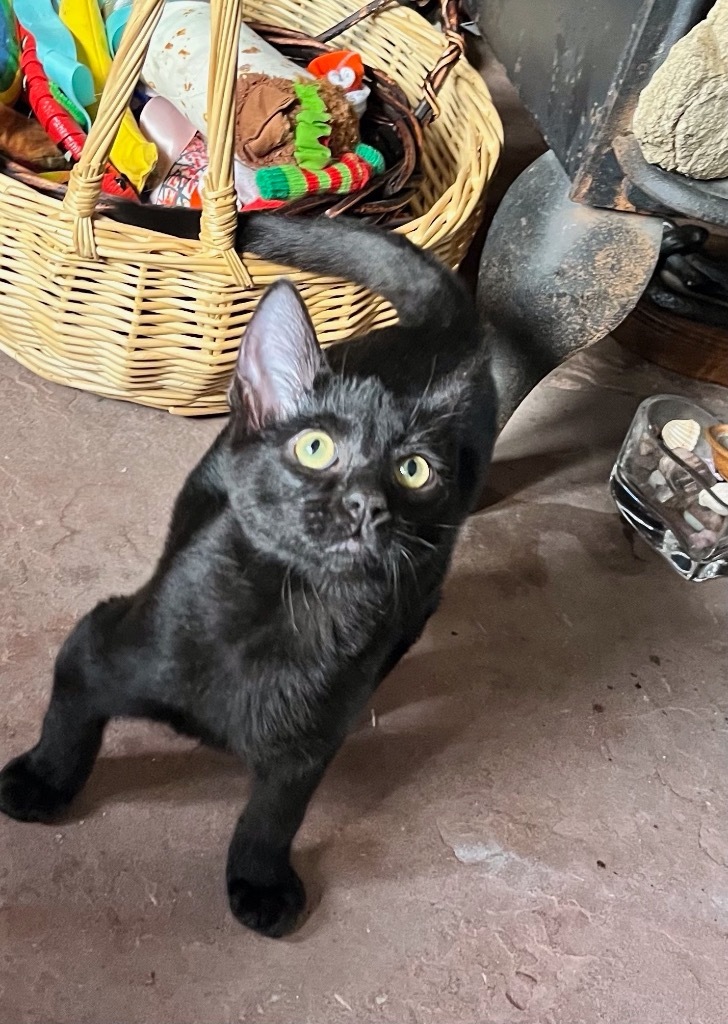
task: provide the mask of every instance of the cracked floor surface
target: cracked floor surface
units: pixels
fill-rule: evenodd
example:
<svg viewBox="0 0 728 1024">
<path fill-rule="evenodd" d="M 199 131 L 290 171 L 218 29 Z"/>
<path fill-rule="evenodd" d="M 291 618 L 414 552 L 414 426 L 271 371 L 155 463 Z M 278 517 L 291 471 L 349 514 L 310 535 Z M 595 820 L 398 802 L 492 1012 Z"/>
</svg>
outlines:
<svg viewBox="0 0 728 1024">
<path fill-rule="evenodd" d="M 626 540 L 606 492 L 608 471 L 639 399 L 663 389 L 692 394 L 728 419 L 727 393 L 662 374 L 607 341 L 554 375 L 526 402 L 499 442 L 489 507 L 472 518 L 463 536 L 442 609 L 415 650 L 389 679 L 326 777 L 298 839 L 295 860 L 311 892 L 312 913 L 295 938 L 275 943 L 241 930 L 228 913 L 222 881 L 226 844 L 246 792 L 246 776 L 236 763 L 142 722 L 112 726 L 93 777 L 70 819 L 55 828 L 0 821 L 0 1019 L 3 1024 L 216 1024 L 255 1020 L 284 1024 L 359 1021 L 496 1024 L 723 1024 L 728 997 L 728 697 L 725 679 L 726 581 L 688 585 L 647 550 Z M 171 502 L 187 470 L 219 428 L 219 423 L 186 421 L 41 383 L 3 357 L 0 361 L 0 397 L 4 418 L 0 473 L 0 553 L 4 594 L 0 610 L 0 754 L 5 759 L 33 743 L 45 704 L 53 655 L 69 626 L 99 598 L 140 584 L 159 550 Z"/>
<path fill-rule="evenodd" d="M 728 701 L 725 672 L 727 581 L 688 585 L 645 549 L 626 540 L 606 492 L 608 472 L 640 398 L 664 390 L 693 395 L 728 420 L 728 393 L 670 376 L 637 361 L 608 340 L 550 377 L 523 406 L 499 442 L 488 508 L 472 518 L 461 541 L 444 603 L 421 642 L 381 689 L 366 720 L 348 742 L 317 794 L 296 845 L 295 860 L 307 884 L 313 911 L 296 937 L 276 943 L 241 930 L 228 913 L 223 884 L 226 843 L 246 794 L 246 776 L 236 763 L 142 722 L 112 726 L 96 769 L 71 818 L 55 828 L 0 821 L 0 1024 L 332 1024 L 341 1021 L 431 1024 L 725 1024 L 728 1001 Z M 49 385 L 0 356 L 0 759 L 16 754 L 34 742 L 47 697 L 52 659 L 67 630 L 96 600 L 142 583 L 160 548 L 172 500 L 189 468 L 219 428 L 219 423 L 186 421 Z M 532 130 L 491 68 L 510 143 L 493 192 L 500 195 L 512 174 L 540 150 Z"/>
</svg>

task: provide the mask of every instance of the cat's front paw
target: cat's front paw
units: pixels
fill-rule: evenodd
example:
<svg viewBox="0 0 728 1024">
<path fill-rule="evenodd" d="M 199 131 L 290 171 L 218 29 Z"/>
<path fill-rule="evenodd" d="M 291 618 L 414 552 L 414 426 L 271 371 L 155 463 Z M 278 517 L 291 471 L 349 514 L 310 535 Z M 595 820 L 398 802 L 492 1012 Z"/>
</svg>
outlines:
<svg viewBox="0 0 728 1024">
<path fill-rule="evenodd" d="M 23 754 L 9 762 L 0 773 L 0 811 L 15 819 L 30 822 L 49 822 L 60 816 L 68 806 L 70 798 L 64 793 L 45 782 L 32 768 L 29 754 Z"/>
<path fill-rule="evenodd" d="M 242 878 L 228 879 L 228 893 L 231 910 L 236 918 L 244 925 L 259 933 L 272 938 L 278 938 L 293 931 L 306 903 L 306 896 L 304 886 L 294 870 L 288 866 L 286 875 L 274 883 L 266 885 L 256 884 Z"/>
</svg>

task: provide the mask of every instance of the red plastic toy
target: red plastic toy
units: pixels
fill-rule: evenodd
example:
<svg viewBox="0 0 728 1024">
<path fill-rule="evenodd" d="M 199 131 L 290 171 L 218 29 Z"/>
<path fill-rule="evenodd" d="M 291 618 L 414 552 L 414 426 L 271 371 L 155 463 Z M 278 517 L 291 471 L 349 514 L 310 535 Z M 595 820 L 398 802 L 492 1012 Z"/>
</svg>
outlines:
<svg viewBox="0 0 728 1024">
<path fill-rule="evenodd" d="M 52 141 L 68 152 L 74 161 L 79 161 L 87 136 L 63 106 L 52 96 L 47 77 L 37 55 L 35 38 L 21 26 L 19 26 L 21 44 L 20 65 L 23 77 L 23 86 L 27 100 L 35 116 Z M 107 194 L 139 203 L 139 196 L 124 175 L 107 162 L 101 188 Z"/>
</svg>

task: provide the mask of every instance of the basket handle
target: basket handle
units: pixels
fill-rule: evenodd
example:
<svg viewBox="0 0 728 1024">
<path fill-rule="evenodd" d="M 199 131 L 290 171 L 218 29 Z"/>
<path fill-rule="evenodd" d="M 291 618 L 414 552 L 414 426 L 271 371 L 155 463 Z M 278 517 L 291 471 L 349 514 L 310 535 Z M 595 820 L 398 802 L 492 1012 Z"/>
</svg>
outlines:
<svg viewBox="0 0 728 1024">
<path fill-rule="evenodd" d="M 465 42 L 462 30 L 460 0 L 441 0 L 441 16 L 446 43 L 446 47 L 435 66 L 427 75 L 423 83 L 423 97 L 414 112 L 416 118 L 424 127 L 440 114 L 437 95 L 452 69 L 465 51 Z M 327 43 L 348 29 L 392 4 L 395 0 L 370 0 L 367 4 L 316 37 L 318 42 Z M 412 0 L 414 7 L 426 7 L 426 0 Z"/>
<path fill-rule="evenodd" d="M 440 109 L 437 99 L 437 95 L 455 65 L 465 53 L 465 41 L 462 29 L 460 1 L 456 0 L 441 0 L 441 14 L 446 46 L 435 66 L 426 77 L 423 83 L 423 97 L 415 111 L 415 117 L 425 126 L 439 115 Z"/>
<path fill-rule="evenodd" d="M 237 219 L 237 196 L 233 181 L 233 169 L 235 138 L 236 86 L 239 42 L 242 17 L 242 0 L 211 0 L 211 32 L 207 103 L 208 149 L 209 161 L 202 192 L 202 210 L 200 240 L 204 250 L 221 255 L 236 283 L 245 288 L 251 287 L 252 280 L 235 246 Z"/>
<path fill-rule="evenodd" d="M 233 162 L 235 135 L 235 90 L 239 33 L 242 16 L 242 0 L 211 0 L 211 30 L 207 114 L 209 162 L 203 189 L 200 240 L 204 250 L 222 256 L 236 283 L 248 288 L 253 282 L 234 246 L 237 217 L 236 195 L 233 184 Z M 79 160 L 72 170 L 63 204 L 64 210 L 73 217 L 73 248 L 78 257 L 97 259 L 92 217 L 100 196 L 105 164 L 140 75 L 150 40 L 160 20 L 165 0 L 133 0 L 132 11 L 102 93 L 98 111 Z"/>
<path fill-rule="evenodd" d="M 161 18 L 165 0 L 133 0 L 132 10 L 102 93 L 97 114 L 78 162 L 72 169 L 63 205 L 64 210 L 73 217 L 73 249 L 79 257 L 96 260 L 97 255 L 92 219 L 100 193 L 105 164 L 141 72 L 150 39 Z"/>
</svg>

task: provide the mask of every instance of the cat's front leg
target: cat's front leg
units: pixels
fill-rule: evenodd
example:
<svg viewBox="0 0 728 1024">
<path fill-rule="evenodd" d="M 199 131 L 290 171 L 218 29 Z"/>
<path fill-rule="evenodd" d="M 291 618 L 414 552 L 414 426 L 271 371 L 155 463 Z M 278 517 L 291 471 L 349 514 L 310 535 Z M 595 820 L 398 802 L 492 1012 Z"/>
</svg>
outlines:
<svg viewBox="0 0 728 1024">
<path fill-rule="evenodd" d="M 305 906 L 306 896 L 303 884 L 290 863 L 290 850 L 293 839 L 301 824 L 309 801 L 320 781 L 331 756 L 315 763 L 276 765 L 256 772 L 251 797 L 237 824 L 229 849 L 227 865 L 227 887 L 231 910 L 237 919 L 246 926 L 269 937 L 280 937 L 292 931 Z"/>
<path fill-rule="evenodd" d="M 34 748 L 10 761 L 0 773 L 0 811 L 18 820 L 48 822 L 62 815 L 88 778 L 99 750 L 108 716 L 101 709 L 93 688 L 86 679 L 81 660 L 68 648 L 61 652 L 56 665 L 52 697 L 44 719 L 40 740 Z"/>
<path fill-rule="evenodd" d="M 109 672 L 107 660 L 99 657 L 98 651 L 103 648 L 110 650 L 114 627 L 128 609 L 131 598 L 113 598 L 100 604 L 80 620 L 67 638 L 56 659 L 52 695 L 44 720 L 40 739 L 34 748 L 10 761 L 0 773 L 0 811 L 19 820 L 48 822 L 62 815 L 88 779 L 100 748 L 104 729 L 110 717 L 130 713 L 123 687 L 114 682 Z"/>
</svg>

